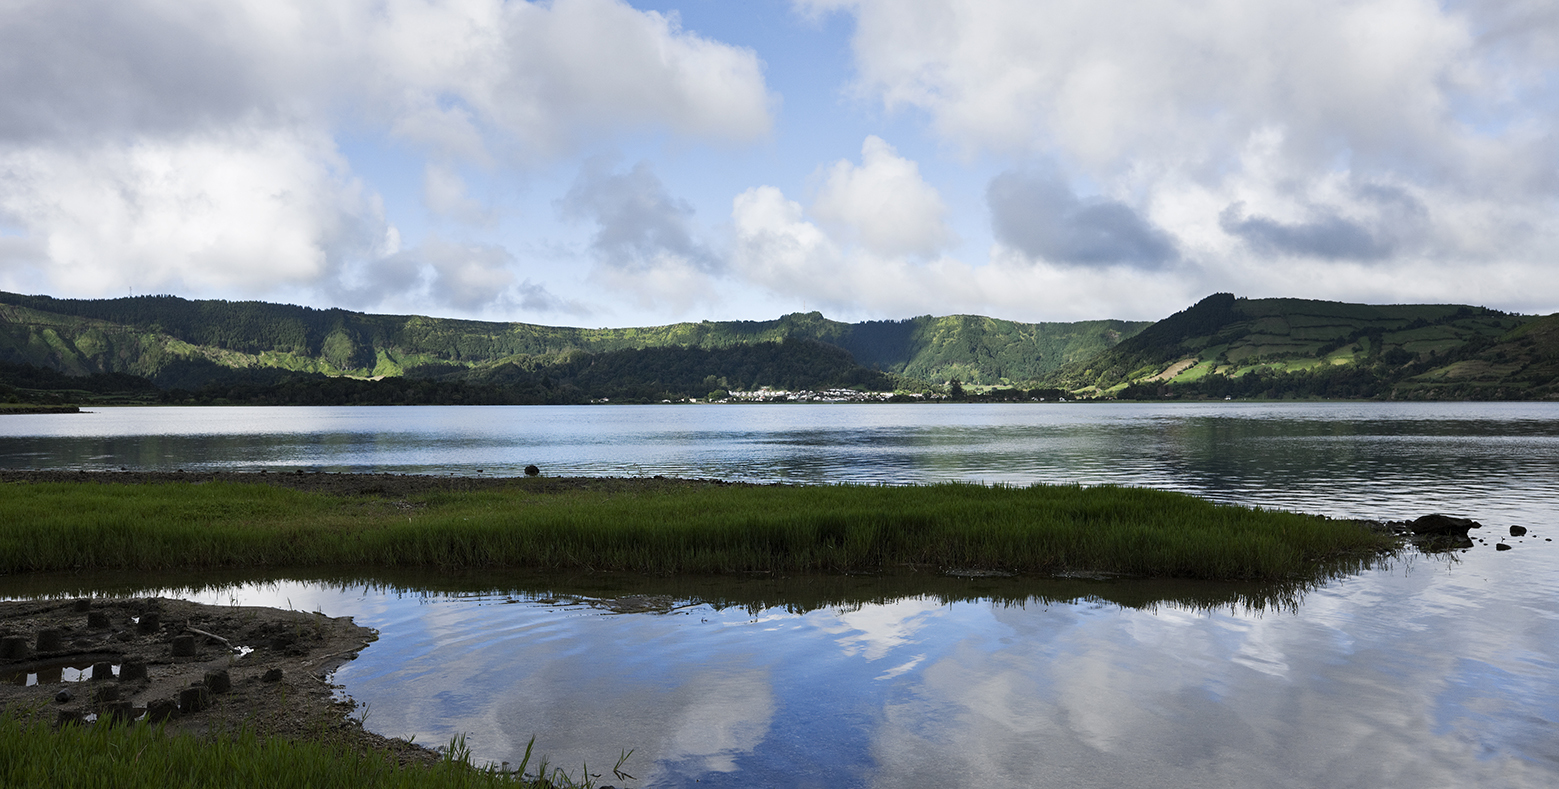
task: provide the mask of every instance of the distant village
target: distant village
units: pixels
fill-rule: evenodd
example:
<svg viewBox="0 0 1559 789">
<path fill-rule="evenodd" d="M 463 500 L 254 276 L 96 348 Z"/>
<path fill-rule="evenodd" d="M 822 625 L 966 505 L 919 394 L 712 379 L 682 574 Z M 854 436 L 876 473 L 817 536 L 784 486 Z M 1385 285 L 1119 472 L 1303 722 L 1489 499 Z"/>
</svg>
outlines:
<svg viewBox="0 0 1559 789">
<path fill-rule="evenodd" d="M 946 395 L 938 394 L 924 395 L 918 392 L 911 393 L 874 392 L 842 388 L 791 391 L 778 389 L 761 388 L 753 391 L 732 390 L 728 392 L 728 397 L 712 402 L 810 402 L 833 403 L 858 402 L 886 402 L 896 397 L 901 400 L 905 398 L 916 399 L 944 399 Z"/>
</svg>

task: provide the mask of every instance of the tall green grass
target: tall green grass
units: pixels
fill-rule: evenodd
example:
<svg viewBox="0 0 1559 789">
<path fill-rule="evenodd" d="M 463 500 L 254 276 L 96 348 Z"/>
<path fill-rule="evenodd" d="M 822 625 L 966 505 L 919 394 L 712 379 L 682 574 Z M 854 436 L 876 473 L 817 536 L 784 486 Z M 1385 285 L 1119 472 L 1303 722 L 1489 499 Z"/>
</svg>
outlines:
<svg viewBox="0 0 1559 789">
<path fill-rule="evenodd" d="M 69 570 L 161 570 L 230 567 L 304 567 L 334 565 L 397 567 L 621 570 L 651 573 L 844 572 L 911 566 L 992 568 L 1024 573 L 1080 571 L 1177 578 L 1283 580 L 1304 576 L 1392 549 L 1394 541 L 1354 523 L 1301 514 L 1215 504 L 1189 495 L 1126 487 L 1039 486 L 1020 488 L 959 484 L 915 486 L 699 486 L 646 490 L 534 492 L 522 484 L 500 490 L 430 494 L 411 503 L 328 496 L 263 485 L 212 482 L 207 484 L 101 485 L 92 482 L 0 485 L 0 573 Z"/>
<path fill-rule="evenodd" d="M 451 742 L 443 760 L 433 764 L 399 764 L 391 752 L 361 752 L 344 743 L 259 737 L 252 731 L 203 735 L 165 732 L 162 727 L 143 723 L 113 726 L 106 723 L 53 727 L 37 717 L 5 709 L 0 712 L 0 786 L 36 789 L 86 789 L 97 787 L 120 789 L 193 789 L 211 787 L 266 787 L 270 789 L 449 789 L 590 787 L 594 780 L 587 773 L 579 784 L 561 771 L 540 767 L 547 779 L 521 769 L 511 774 L 474 766 L 462 741 Z"/>
</svg>

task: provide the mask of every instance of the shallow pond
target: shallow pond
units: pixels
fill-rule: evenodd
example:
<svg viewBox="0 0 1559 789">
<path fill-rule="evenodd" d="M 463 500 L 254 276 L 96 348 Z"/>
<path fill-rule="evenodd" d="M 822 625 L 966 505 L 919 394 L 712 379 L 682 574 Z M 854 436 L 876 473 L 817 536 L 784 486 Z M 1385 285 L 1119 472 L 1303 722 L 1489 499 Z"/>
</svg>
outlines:
<svg viewBox="0 0 1559 789">
<path fill-rule="evenodd" d="M 478 760 L 518 762 L 527 742 L 576 775 L 582 762 L 617 786 L 873 786 L 1018 785 L 1073 786 L 1547 786 L 1559 784 L 1559 596 L 1559 407 L 1535 404 L 1214 406 L 842 407 L 543 409 L 552 426 L 518 415 L 546 440 L 531 441 L 489 412 L 468 427 L 484 470 L 502 452 L 572 472 L 609 472 L 612 453 L 662 473 L 816 481 L 960 479 L 1122 482 L 1193 491 L 1225 500 L 1341 515 L 1404 517 L 1435 511 L 1471 516 L 1486 524 L 1474 549 L 1442 558 L 1416 555 L 1308 590 L 1135 581 L 886 578 L 748 579 L 320 574 L 300 577 L 0 578 L 0 595 L 163 591 L 206 602 L 273 605 L 349 615 L 381 631 L 381 639 L 336 675 L 376 731 L 438 744 L 465 732 Z M 124 463 L 114 446 L 146 447 L 146 435 L 45 437 L 0 424 L 0 457 L 14 466 L 24 444 L 57 467 L 71 463 Z M 329 432 L 357 458 L 321 467 L 407 470 L 416 454 L 362 455 L 362 439 Z M 206 445 L 205 464 L 232 466 L 257 462 Z M 609 769 L 626 748 L 632 781 L 614 778 Z M 401 408 L 407 422 L 455 417 Z M 672 423 L 704 414 L 717 423 L 697 428 Z M 476 473 L 470 466 L 427 464 L 421 469 Z M 1508 536 L 1512 523 L 1531 528 L 1523 538 Z"/>
</svg>

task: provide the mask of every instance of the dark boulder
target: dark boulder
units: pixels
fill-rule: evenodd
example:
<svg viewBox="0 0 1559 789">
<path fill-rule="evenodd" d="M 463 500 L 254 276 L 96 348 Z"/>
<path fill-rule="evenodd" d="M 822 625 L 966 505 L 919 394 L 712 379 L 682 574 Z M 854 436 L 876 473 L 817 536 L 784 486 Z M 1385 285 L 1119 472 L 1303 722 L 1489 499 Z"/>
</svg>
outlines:
<svg viewBox="0 0 1559 789">
<path fill-rule="evenodd" d="M 155 723 L 164 721 L 176 717 L 179 712 L 178 703 L 171 699 L 159 699 L 148 702 L 146 717 L 148 722 Z"/>
<path fill-rule="evenodd" d="M 1430 514 L 1411 521 L 1408 525 L 1412 534 L 1420 536 L 1454 536 L 1465 537 L 1469 529 L 1482 528 L 1482 524 L 1467 518 L 1462 518 L 1437 514 Z"/>
<path fill-rule="evenodd" d="M 204 680 L 204 684 L 213 693 L 221 694 L 229 691 L 231 687 L 231 679 L 228 671 L 224 669 L 205 672 Z"/>
<path fill-rule="evenodd" d="M 1512 525 L 1509 529 L 1510 536 L 1517 537 L 1527 535 L 1528 530 L 1524 527 L 1517 525 Z"/>
<path fill-rule="evenodd" d="M 190 714 L 201 711 L 210 705 L 210 691 L 203 685 L 199 685 L 180 689 L 178 707 L 183 714 Z"/>
<path fill-rule="evenodd" d="M 46 628 L 38 631 L 36 642 L 36 650 L 41 653 L 57 652 L 63 648 L 63 631 L 57 628 Z"/>
<path fill-rule="evenodd" d="M 24 660 L 31 656 L 31 651 L 24 636 L 6 636 L 0 639 L 0 660 Z"/>
</svg>

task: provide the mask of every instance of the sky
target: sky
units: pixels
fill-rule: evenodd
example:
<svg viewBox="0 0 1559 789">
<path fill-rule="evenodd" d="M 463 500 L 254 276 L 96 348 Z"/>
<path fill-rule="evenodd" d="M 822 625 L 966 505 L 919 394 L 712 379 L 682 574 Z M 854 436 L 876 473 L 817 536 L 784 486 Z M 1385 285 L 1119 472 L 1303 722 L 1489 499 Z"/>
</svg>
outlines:
<svg viewBox="0 0 1559 789">
<path fill-rule="evenodd" d="M 1214 292 L 1374 303 L 1458 302 L 1535 315 L 1559 310 L 1559 6 L 1548 0 L 694 0 L 637 3 L 615 0 L 0 0 L 0 290 L 81 298 L 160 294 L 587 327 L 651 325 L 687 320 L 762 320 L 801 310 L 849 321 L 967 313 L 1027 321 L 1158 320 Z"/>
</svg>

